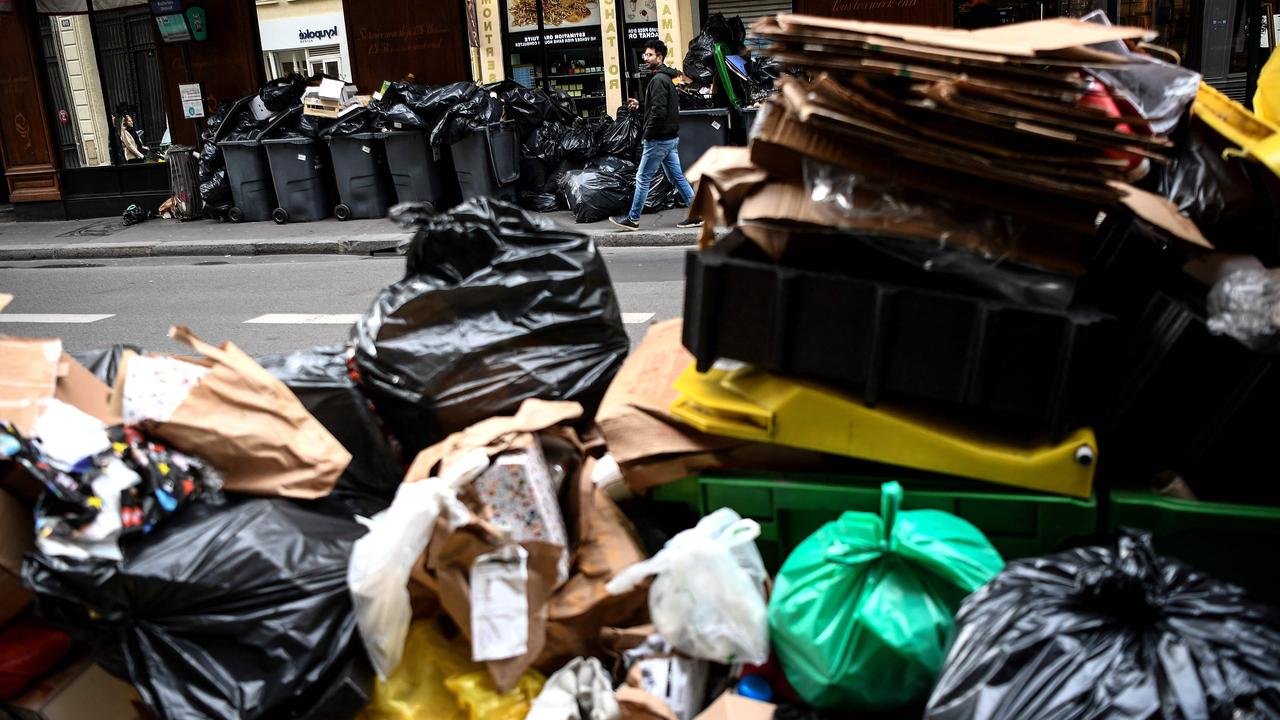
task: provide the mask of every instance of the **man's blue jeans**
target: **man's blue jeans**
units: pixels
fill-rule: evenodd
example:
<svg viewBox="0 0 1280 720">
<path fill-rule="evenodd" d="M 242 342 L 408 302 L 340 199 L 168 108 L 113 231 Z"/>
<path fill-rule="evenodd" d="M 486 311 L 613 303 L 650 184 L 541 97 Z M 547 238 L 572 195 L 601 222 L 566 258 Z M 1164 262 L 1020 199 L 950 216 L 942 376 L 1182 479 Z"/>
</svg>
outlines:
<svg viewBox="0 0 1280 720">
<path fill-rule="evenodd" d="M 681 166 L 678 151 L 678 137 L 668 140 L 643 140 L 642 145 L 643 150 L 637 174 L 635 192 L 628 218 L 634 221 L 639 221 L 651 185 L 656 172 L 661 167 L 671 182 L 678 188 L 685 200 L 686 205 L 691 205 L 693 197 L 693 190 L 684 176 Z"/>
</svg>

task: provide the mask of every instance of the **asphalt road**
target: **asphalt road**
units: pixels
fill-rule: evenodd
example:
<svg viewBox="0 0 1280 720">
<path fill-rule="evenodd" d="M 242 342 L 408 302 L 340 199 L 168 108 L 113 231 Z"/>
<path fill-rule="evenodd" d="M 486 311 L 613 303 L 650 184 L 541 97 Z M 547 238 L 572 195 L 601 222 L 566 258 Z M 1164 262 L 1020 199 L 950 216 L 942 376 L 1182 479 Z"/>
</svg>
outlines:
<svg viewBox="0 0 1280 720">
<path fill-rule="evenodd" d="M 184 348 L 166 337 L 169 326 L 184 323 L 209 342 L 233 341 L 251 355 L 271 354 L 344 341 L 348 336 L 352 316 L 366 312 L 379 290 L 403 276 L 404 259 L 400 257 L 300 256 L 208 258 L 152 258 L 132 260 L 13 262 L 0 264 L 0 292 L 16 296 L 10 307 L 0 313 L 0 334 L 61 338 L 71 353 L 128 342 L 155 351 L 180 351 Z M 683 248 L 603 248 L 633 344 L 650 322 L 680 316 L 683 304 Z"/>
</svg>

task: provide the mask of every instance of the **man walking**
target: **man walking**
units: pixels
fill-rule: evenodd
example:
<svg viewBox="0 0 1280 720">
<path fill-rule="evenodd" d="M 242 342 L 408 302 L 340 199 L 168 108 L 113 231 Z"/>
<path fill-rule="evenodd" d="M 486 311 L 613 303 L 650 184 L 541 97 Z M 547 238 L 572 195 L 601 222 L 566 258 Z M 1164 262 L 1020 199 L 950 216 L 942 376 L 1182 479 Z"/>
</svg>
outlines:
<svg viewBox="0 0 1280 720">
<path fill-rule="evenodd" d="M 678 151 L 679 112 L 677 92 L 673 82 L 680 72 L 664 65 L 668 47 L 661 40 L 653 39 L 646 43 L 642 59 L 653 74 L 646 89 L 642 130 L 642 155 L 637 174 L 635 194 L 628 215 L 610 217 L 611 222 L 628 231 L 639 230 L 638 223 L 655 173 L 662 168 L 671 182 L 679 189 L 687 205 L 692 205 L 693 191 L 682 171 Z M 699 227 L 702 223 L 699 218 L 689 217 L 676 225 L 681 228 Z M 632 97 L 627 106 L 633 111 L 639 109 L 640 103 Z"/>
</svg>

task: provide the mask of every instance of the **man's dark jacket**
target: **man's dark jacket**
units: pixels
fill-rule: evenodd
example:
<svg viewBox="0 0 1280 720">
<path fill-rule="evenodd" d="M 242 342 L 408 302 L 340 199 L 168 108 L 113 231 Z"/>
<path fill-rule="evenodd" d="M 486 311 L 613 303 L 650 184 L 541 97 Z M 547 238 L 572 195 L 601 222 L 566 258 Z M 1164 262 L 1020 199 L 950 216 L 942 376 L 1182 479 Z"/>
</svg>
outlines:
<svg viewBox="0 0 1280 720">
<path fill-rule="evenodd" d="M 644 107 L 643 128 L 643 138 L 649 140 L 667 140 L 678 137 L 679 125 L 679 113 L 678 94 L 672 79 L 679 77 L 679 71 L 664 65 L 655 71 L 647 87 Z"/>
</svg>

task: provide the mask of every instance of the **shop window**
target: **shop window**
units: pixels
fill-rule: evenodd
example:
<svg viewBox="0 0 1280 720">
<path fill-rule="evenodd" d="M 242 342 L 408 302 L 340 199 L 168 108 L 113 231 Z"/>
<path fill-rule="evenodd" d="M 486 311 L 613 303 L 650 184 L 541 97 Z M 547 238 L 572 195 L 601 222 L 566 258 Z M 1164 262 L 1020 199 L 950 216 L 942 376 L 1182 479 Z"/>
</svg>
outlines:
<svg viewBox="0 0 1280 720">
<path fill-rule="evenodd" d="M 527 86 L 561 91 L 573 98 L 580 114 L 586 116 L 603 115 L 606 109 L 605 73 L 601 34 L 601 14 L 597 0 L 506 0 L 502 9 L 509 53 L 507 58 L 508 76 Z"/>
<path fill-rule="evenodd" d="M 143 8 L 66 16 L 42 16 L 38 23 L 45 69 L 46 99 L 62 168 L 68 169 L 159 160 L 170 141 L 153 19 L 148 8 Z"/>
</svg>

